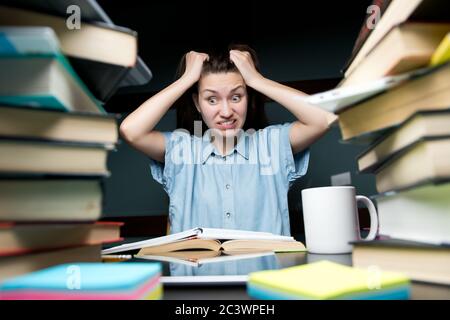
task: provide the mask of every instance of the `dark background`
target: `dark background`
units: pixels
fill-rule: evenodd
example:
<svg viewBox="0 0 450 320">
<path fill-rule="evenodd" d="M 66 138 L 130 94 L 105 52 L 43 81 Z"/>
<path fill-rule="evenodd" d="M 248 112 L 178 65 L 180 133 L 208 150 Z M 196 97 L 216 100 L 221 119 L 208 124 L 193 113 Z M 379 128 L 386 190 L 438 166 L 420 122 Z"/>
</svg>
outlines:
<svg viewBox="0 0 450 320">
<path fill-rule="evenodd" d="M 257 51 L 263 75 L 273 80 L 289 84 L 309 93 L 333 88 L 341 77 L 341 70 L 349 56 L 371 1 L 232 1 L 122 1 L 98 0 L 100 4 L 115 24 L 130 28 L 138 32 L 139 54 L 152 71 L 154 78 L 148 85 L 128 90 L 122 90 L 107 103 L 106 110 L 120 113 L 125 116 L 153 94 L 173 82 L 176 67 L 182 55 L 191 50 L 204 50 L 210 48 L 225 48 L 231 42 L 247 43 Z M 161 186 L 152 179 L 148 165 L 148 159 L 122 142 L 110 156 L 108 162 L 112 175 L 106 182 L 104 216 L 109 217 L 167 215 L 168 198 Z M 358 193 L 370 196 L 376 193 L 373 175 L 357 175 L 355 156 L 362 151 L 363 147 L 341 144 L 339 128 L 335 125 L 323 138 L 312 146 L 310 164 L 307 175 L 298 181 L 289 194 L 292 230 L 294 234 L 303 232 L 300 191 L 305 188 L 330 185 L 332 175 L 349 171 Z M 277 103 L 269 102 L 265 107 L 271 123 L 281 123 L 295 120 L 293 116 Z M 175 110 L 170 110 L 158 125 L 159 130 L 175 130 Z"/>
</svg>

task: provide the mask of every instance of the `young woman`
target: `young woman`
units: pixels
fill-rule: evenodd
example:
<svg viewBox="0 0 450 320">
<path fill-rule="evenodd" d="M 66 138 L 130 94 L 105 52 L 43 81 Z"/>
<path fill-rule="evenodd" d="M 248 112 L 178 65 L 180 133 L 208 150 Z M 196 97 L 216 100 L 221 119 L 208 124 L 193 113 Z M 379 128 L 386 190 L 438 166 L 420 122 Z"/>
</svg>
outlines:
<svg viewBox="0 0 450 320">
<path fill-rule="evenodd" d="M 309 160 L 309 146 L 326 132 L 336 116 L 304 102 L 305 94 L 263 77 L 259 71 L 256 53 L 246 45 L 230 46 L 225 54 L 208 54 L 191 51 L 184 56 L 180 65 L 181 75 L 176 81 L 145 102 L 122 122 L 120 131 L 125 140 L 138 150 L 150 157 L 150 168 L 154 179 L 163 185 L 170 198 L 169 212 L 170 232 L 174 233 L 195 227 L 206 227 L 270 232 L 283 235 L 290 235 L 290 230 L 287 193 L 292 183 L 306 173 Z M 257 104 L 262 94 L 279 103 L 296 117 L 296 122 L 266 127 L 263 103 Z M 174 103 L 187 96 L 190 102 L 178 106 L 177 114 L 178 126 L 188 130 L 176 130 L 172 132 L 159 132 L 154 130 L 155 126 Z"/>
</svg>

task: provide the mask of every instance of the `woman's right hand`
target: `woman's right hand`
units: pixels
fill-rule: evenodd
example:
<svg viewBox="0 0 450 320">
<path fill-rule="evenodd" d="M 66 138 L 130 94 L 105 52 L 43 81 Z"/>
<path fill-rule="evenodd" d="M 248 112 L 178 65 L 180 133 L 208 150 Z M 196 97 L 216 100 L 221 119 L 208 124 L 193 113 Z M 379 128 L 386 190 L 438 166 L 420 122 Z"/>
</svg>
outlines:
<svg viewBox="0 0 450 320">
<path fill-rule="evenodd" d="M 204 53 L 194 52 L 196 51 L 189 51 L 185 56 L 185 71 L 182 77 L 186 79 L 193 84 L 197 82 L 200 78 L 204 61 L 209 59 L 209 55 Z"/>
</svg>

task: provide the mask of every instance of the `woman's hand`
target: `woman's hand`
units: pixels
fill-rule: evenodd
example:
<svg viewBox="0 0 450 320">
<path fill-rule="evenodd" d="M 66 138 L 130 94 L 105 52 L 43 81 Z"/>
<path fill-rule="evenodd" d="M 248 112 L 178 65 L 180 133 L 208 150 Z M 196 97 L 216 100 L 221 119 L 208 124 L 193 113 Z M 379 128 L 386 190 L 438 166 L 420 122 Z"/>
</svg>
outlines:
<svg viewBox="0 0 450 320">
<path fill-rule="evenodd" d="M 200 78 L 204 61 L 209 59 L 209 55 L 204 53 L 194 52 L 196 51 L 190 51 L 190 52 L 186 54 L 185 58 L 186 68 L 185 66 L 185 71 L 182 77 L 182 78 L 186 79 L 191 83 L 193 84 L 197 82 Z"/>
<path fill-rule="evenodd" d="M 245 82 L 248 86 L 252 87 L 254 86 L 254 82 L 258 80 L 264 78 L 256 69 L 252 58 L 250 53 L 246 51 L 230 50 L 230 59 L 235 65 L 238 69 L 242 76 Z"/>
</svg>

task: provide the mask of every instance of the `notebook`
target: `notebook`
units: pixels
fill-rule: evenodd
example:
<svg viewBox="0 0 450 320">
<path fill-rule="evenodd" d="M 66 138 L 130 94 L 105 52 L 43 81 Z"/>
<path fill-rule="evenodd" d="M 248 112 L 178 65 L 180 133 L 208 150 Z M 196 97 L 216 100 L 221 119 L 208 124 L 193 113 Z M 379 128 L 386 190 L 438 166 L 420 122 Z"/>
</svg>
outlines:
<svg viewBox="0 0 450 320">
<path fill-rule="evenodd" d="M 277 270 L 270 270 L 250 273 L 246 291 L 251 297 L 259 299 L 308 299 L 315 300 L 338 299 L 407 299 L 410 295 L 410 281 L 406 276 L 400 273 L 389 272 L 378 269 L 359 269 L 324 260 L 314 263 Z"/>
<path fill-rule="evenodd" d="M 161 267 L 159 263 L 133 263 L 76 263 L 59 265 L 38 271 L 5 281 L 0 286 L 0 299 L 7 300 L 20 300 L 24 299 L 37 300 L 43 299 L 48 300 L 104 300 L 151 299 L 160 299 L 162 294 L 162 288 L 160 283 Z"/>
</svg>

